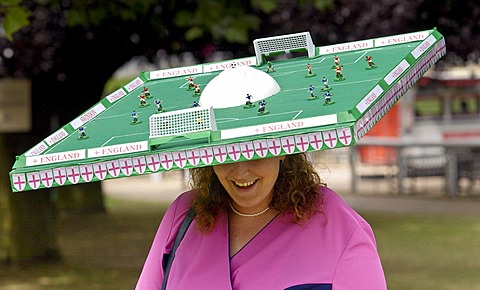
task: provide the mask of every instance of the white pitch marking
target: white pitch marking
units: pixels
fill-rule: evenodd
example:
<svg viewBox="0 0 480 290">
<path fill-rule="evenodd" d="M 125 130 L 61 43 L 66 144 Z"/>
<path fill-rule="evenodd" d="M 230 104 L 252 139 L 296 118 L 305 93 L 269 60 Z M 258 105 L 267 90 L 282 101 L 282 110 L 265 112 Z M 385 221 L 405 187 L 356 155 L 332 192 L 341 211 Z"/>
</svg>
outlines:
<svg viewBox="0 0 480 290">
<path fill-rule="evenodd" d="M 300 110 L 294 117 L 292 120 L 295 120 L 303 111 L 304 110 Z"/>
<path fill-rule="evenodd" d="M 364 80 L 352 82 L 345 83 L 341 83 L 335 84 L 335 86 L 339 86 L 352 84 L 361 83 L 374 81 L 378 81 L 381 79 L 370 79 L 368 80 Z"/>
<path fill-rule="evenodd" d="M 189 83 L 189 81 L 186 82 L 179 87 L 180 90 L 182 88 Z M 193 81 L 196 77 L 192 77 Z"/>
<path fill-rule="evenodd" d="M 362 59 L 364 55 L 365 55 L 370 51 L 368 50 L 364 52 L 361 56 L 357 58 L 358 59 L 353 62 L 356 63 L 361 59 Z"/>
<path fill-rule="evenodd" d="M 283 73 L 276 74 L 275 78 L 276 77 L 281 77 L 296 73 L 300 72 L 300 70 L 296 70 L 298 71 L 291 71 Z"/>
<path fill-rule="evenodd" d="M 220 119 L 216 119 L 217 123 L 220 122 L 224 121 L 223 122 L 237 121 L 241 119 L 235 118 L 218 118 Z"/>
<path fill-rule="evenodd" d="M 305 90 L 309 91 L 308 90 L 307 88 L 300 88 L 296 89 L 284 90 L 281 91 L 282 93 L 296 91 L 301 91 Z"/>
<path fill-rule="evenodd" d="M 149 132 L 138 132 L 140 133 L 130 134 L 114 136 L 110 138 L 101 145 L 100 147 L 103 147 L 111 141 L 117 138 L 120 138 L 133 136 L 149 134 Z"/>
<path fill-rule="evenodd" d="M 107 144 L 112 140 L 116 138 L 118 136 L 114 136 L 110 138 L 99 147 L 103 147 Z"/>
</svg>

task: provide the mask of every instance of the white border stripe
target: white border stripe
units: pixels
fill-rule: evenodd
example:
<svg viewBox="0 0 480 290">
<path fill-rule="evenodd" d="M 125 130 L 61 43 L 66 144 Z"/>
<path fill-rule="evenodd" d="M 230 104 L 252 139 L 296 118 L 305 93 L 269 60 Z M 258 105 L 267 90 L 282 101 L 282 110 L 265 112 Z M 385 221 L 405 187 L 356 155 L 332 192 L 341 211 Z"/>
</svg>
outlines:
<svg viewBox="0 0 480 290">
<path fill-rule="evenodd" d="M 114 103 L 116 101 L 127 95 L 127 93 L 121 88 L 117 90 L 110 94 L 105 97 L 110 103 Z"/>
<path fill-rule="evenodd" d="M 75 119 L 70 123 L 72 127 L 76 130 L 77 129 L 84 124 L 90 121 L 101 113 L 107 109 L 105 107 L 102 103 L 98 103 L 97 105 L 91 108 Z"/>
<path fill-rule="evenodd" d="M 203 66 L 201 65 L 194 65 L 192 66 L 191 66 L 176 68 L 160 70 L 150 72 L 150 79 L 162 79 L 181 76 L 190 75 L 194 75 L 203 73 Z"/>
<path fill-rule="evenodd" d="M 332 114 L 330 115 L 320 116 L 308 118 L 297 120 L 288 121 L 266 124 L 255 126 L 250 126 L 232 129 L 222 130 L 221 133 L 221 140 L 227 139 L 250 136 L 264 134 L 272 133 L 291 130 L 305 128 L 321 126 L 329 125 L 337 123 L 337 114 Z"/>
<path fill-rule="evenodd" d="M 368 39 L 370 40 L 365 40 L 345 43 L 326 46 L 323 46 L 319 48 L 320 52 L 320 55 L 323 55 L 337 53 L 341 53 L 351 51 L 366 49 L 374 47 L 374 43 L 373 39 Z"/>
<path fill-rule="evenodd" d="M 36 145 L 26 153 L 25 154 L 26 157 L 39 155 L 48 149 L 48 148 L 47 144 L 43 141 Z"/>
<path fill-rule="evenodd" d="M 383 89 L 378 85 L 377 85 L 357 104 L 356 108 L 362 113 L 371 105 L 374 103 L 383 92 Z"/>
<path fill-rule="evenodd" d="M 100 157 L 117 155 L 137 152 L 148 151 L 148 141 L 141 141 L 139 142 L 135 142 L 115 145 L 88 149 L 88 158 L 96 158 Z"/>
<path fill-rule="evenodd" d="M 404 73 L 410 66 L 408 62 L 404 59 L 384 78 L 385 82 L 389 85 L 390 85 Z"/>
<path fill-rule="evenodd" d="M 432 35 L 431 35 L 426 39 L 418 46 L 412 51 L 412 55 L 417 59 L 426 51 L 433 45 L 435 44 L 436 40 L 436 38 Z"/>
<path fill-rule="evenodd" d="M 85 149 L 76 150 L 70 151 L 51 154 L 47 154 L 35 156 L 26 157 L 26 166 L 34 166 L 54 163 L 71 161 L 74 160 L 78 160 L 86 158 Z"/>
<path fill-rule="evenodd" d="M 420 41 L 420 40 L 424 40 L 430 33 L 430 31 L 420 31 L 422 32 L 417 32 L 398 35 L 383 37 L 382 37 L 375 39 L 375 47 L 380 47 L 406 43 Z"/>
</svg>

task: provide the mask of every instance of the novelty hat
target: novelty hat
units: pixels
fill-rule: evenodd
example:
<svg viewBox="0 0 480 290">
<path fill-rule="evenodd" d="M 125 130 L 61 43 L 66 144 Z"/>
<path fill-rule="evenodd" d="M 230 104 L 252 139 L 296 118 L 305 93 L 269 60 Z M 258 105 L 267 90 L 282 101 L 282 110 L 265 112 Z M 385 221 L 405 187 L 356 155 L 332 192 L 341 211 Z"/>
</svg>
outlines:
<svg viewBox="0 0 480 290">
<path fill-rule="evenodd" d="M 367 132 L 435 62 L 445 54 L 445 40 L 435 28 L 431 30 L 325 46 L 316 47 L 308 32 L 258 39 L 254 41 L 255 56 L 238 59 L 142 73 L 124 86 L 108 95 L 75 119 L 62 127 L 16 159 L 10 174 L 11 185 L 14 192 L 89 182 L 180 169 L 244 161 L 309 151 L 331 149 L 355 145 Z M 293 52 L 305 52 L 286 60 L 273 60 L 272 56 Z"/>
</svg>

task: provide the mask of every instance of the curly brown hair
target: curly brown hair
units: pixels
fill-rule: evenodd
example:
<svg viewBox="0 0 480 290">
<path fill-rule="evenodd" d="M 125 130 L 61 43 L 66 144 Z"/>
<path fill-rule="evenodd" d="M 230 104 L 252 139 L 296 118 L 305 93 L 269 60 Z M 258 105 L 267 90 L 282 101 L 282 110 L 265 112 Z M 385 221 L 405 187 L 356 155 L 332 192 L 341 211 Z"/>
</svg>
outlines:
<svg viewBox="0 0 480 290">
<path fill-rule="evenodd" d="M 319 188 L 324 185 L 305 153 L 298 153 L 300 154 L 287 155 L 284 161 L 280 167 L 279 175 L 274 186 L 274 194 L 269 207 L 282 213 L 290 212 L 294 215 L 292 222 L 299 224 L 308 221 L 309 217 L 315 212 L 323 212 L 323 200 Z M 192 202 L 192 206 L 197 214 L 196 219 L 196 223 L 201 231 L 206 232 L 212 230 L 215 224 L 216 218 L 220 212 L 227 211 L 229 207 L 230 197 L 222 185 L 214 172 L 213 167 L 194 168 L 190 169 L 191 179 L 190 183 L 194 191 L 194 196 Z M 321 198 L 320 203 L 316 202 L 317 198 Z"/>
</svg>

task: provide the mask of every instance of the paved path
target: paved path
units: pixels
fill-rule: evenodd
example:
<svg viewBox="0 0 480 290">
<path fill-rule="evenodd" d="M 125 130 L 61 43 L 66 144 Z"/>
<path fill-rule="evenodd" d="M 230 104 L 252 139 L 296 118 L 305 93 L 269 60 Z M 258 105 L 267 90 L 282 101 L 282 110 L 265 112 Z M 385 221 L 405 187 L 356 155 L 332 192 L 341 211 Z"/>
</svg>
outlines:
<svg viewBox="0 0 480 290">
<path fill-rule="evenodd" d="M 351 183 L 348 171 L 343 168 L 336 168 L 322 174 L 323 179 L 327 181 L 329 187 L 338 192 L 350 206 L 359 211 L 382 211 L 399 213 L 404 212 L 421 212 L 451 214 L 462 213 L 466 215 L 480 216 L 480 197 L 476 196 L 451 199 L 447 198 L 440 194 L 432 193 L 428 196 L 422 195 L 410 195 L 402 196 L 392 193 L 393 186 L 388 185 L 388 181 L 381 182 L 377 180 L 363 180 L 358 184 L 361 189 L 361 194 L 355 195 L 351 193 Z M 183 176 L 181 170 L 159 174 L 155 174 L 104 181 L 103 188 L 106 195 L 125 200 L 141 200 L 168 204 L 182 192 L 188 190 L 187 179 Z M 437 182 L 432 182 L 430 191 L 435 191 L 438 186 Z"/>
</svg>

